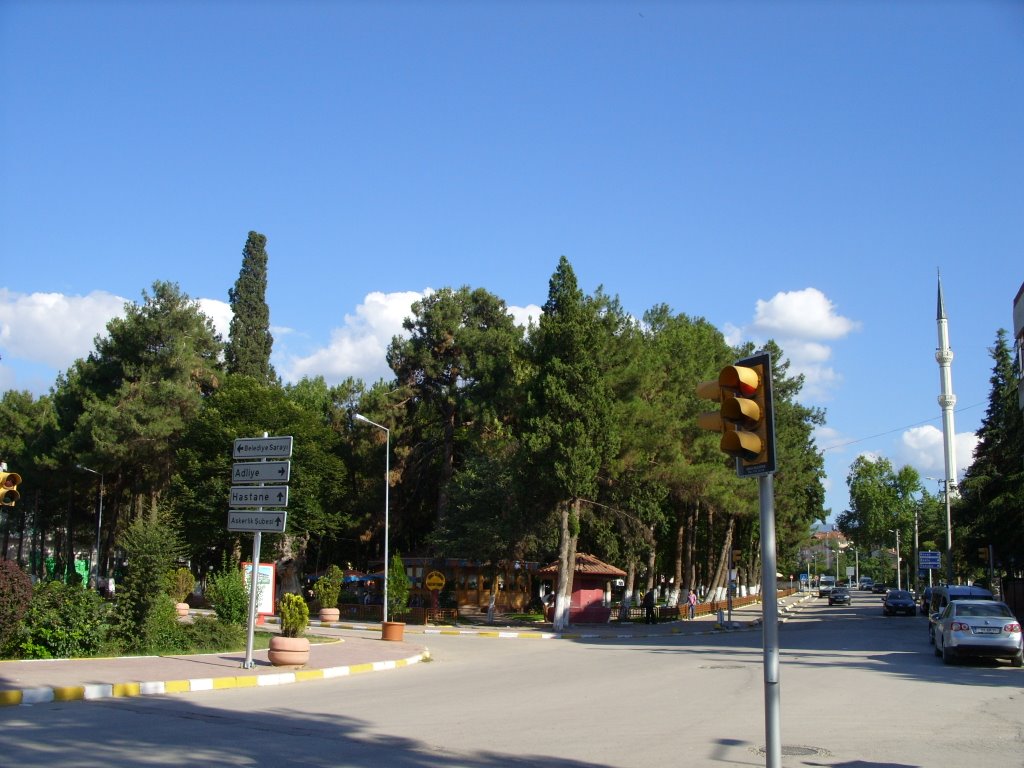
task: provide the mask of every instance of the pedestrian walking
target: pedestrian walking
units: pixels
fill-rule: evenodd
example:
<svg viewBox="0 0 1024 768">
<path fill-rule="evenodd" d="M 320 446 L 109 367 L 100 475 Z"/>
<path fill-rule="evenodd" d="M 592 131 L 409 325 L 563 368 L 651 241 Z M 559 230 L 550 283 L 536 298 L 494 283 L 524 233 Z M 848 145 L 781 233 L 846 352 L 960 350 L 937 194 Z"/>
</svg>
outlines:
<svg viewBox="0 0 1024 768">
<path fill-rule="evenodd" d="M 691 588 L 687 597 L 689 619 L 692 620 L 695 618 L 695 610 L 697 602 L 697 595 L 694 589 Z"/>
<path fill-rule="evenodd" d="M 655 624 L 656 622 L 654 614 L 656 599 L 656 590 L 652 587 L 645 595 L 643 602 L 645 613 L 645 624 Z"/>
</svg>

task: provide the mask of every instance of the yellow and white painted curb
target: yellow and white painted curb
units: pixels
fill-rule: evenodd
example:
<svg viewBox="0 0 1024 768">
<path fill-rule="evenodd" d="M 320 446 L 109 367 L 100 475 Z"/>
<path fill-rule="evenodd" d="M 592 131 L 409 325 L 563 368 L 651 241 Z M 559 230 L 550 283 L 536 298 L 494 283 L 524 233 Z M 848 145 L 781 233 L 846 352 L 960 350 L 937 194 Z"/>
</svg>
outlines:
<svg viewBox="0 0 1024 768">
<path fill-rule="evenodd" d="M 60 701 L 88 700 L 207 691 L 273 686 L 351 676 L 400 668 L 428 660 L 431 654 L 425 649 L 422 653 L 403 659 L 320 669 L 298 669 L 293 671 L 258 675 L 245 675 L 165 681 L 135 682 L 111 684 L 91 684 L 72 686 L 43 687 L 15 690 L 0 690 L 0 706 L 32 705 Z"/>
</svg>

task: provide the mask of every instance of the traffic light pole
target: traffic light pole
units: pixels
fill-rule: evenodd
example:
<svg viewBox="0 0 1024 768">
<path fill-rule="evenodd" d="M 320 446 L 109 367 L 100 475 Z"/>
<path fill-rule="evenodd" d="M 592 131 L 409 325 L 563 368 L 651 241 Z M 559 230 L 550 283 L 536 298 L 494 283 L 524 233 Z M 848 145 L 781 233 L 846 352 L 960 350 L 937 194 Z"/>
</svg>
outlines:
<svg viewBox="0 0 1024 768">
<path fill-rule="evenodd" d="M 773 474 L 768 473 L 758 477 L 760 509 L 762 578 L 762 612 L 765 710 L 766 768 L 781 768 L 780 705 L 778 614 L 776 539 L 774 505 Z"/>
</svg>

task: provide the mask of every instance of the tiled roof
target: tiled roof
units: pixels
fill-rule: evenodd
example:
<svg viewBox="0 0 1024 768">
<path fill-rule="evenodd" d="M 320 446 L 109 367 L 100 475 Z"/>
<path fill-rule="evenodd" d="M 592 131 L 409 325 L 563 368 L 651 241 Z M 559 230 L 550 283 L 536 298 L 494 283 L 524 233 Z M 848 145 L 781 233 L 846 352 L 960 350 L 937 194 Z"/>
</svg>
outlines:
<svg viewBox="0 0 1024 768">
<path fill-rule="evenodd" d="M 625 571 L 605 563 L 591 555 L 583 553 L 576 553 L 574 573 L 622 578 L 627 575 Z M 553 575 L 558 573 L 558 562 L 556 561 L 537 570 L 539 575 Z"/>
</svg>

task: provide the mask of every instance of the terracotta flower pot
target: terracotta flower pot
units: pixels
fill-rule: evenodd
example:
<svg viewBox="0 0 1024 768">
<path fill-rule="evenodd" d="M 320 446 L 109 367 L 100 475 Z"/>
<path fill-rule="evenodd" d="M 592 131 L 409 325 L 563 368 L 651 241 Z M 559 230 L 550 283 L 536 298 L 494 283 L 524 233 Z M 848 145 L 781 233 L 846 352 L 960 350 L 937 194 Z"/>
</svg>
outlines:
<svg viewBox="0 0 1024 768">
<path fill-rule="evenodd" d="M 175 604 L 176 613 L 180 617 L 189 616 L 189 604 L 185 602 L 180 602 Z"/>
<path fill-rule="evenodd" d="M 340 617 L 340 610 L 337 608 L 322 608 L 319 612 L 319 618 L 321 622 L 331 623 L 339 621 Z"/>
<path fill-rule="evenodd" d="M 270 662 L 276 666 L 302 666 L 309 662 L 310 644 L 308 638 L 302 637 L 286 637 L 277 635 L 271 638 L 268 655 Z"/>
<path fill-rule="evenodd" d="M 387 621 L 382 623 L 382 640 L 387 641 L 401 642 L 404 638 L 404 632 L 405 622 L 400 622 Z"/>
</svg>

